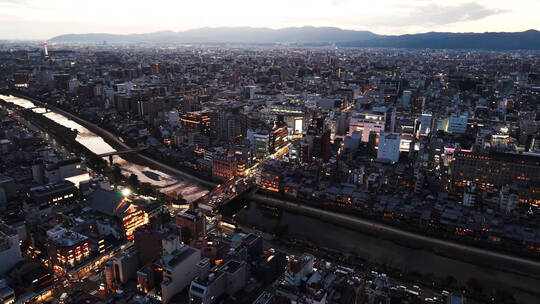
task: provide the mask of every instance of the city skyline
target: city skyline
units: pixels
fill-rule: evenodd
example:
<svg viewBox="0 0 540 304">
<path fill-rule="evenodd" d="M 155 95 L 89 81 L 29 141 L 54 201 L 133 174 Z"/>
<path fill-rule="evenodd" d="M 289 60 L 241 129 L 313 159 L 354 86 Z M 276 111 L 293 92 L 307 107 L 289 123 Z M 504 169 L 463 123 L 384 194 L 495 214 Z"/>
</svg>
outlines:
<svg viewBox="0 0 540 304">
<path fill-rule="evenodd" d="M 154 2 L 155 9 L 147 9 L 147 2 L 139 1 L 109 3 L 100 0 L 89 3 L 75 3 L 62 0 L 51 1 L 33 0 L 0 0 L 0 28 L 0 39 L 29 40 L 46 40 L 58 35 L 74 33 L 109 33 L 114 34 L 147 33 L 161 31 L 182 31 L 206 27 L 265 27 L 275 29 L 290 27 L 312 26 L 319 27 L 335 27 L 354 30 L 367 30 L 378 34 L 387 35 L 411 34 L 434 31 L 445 32 L 514 32 L 540 28 L 540 21 L 534 14 L 540 7 L 540 3 L 529 0 L 521 0 L 512 2 L 500 1 L 460 1 L 450 4 L 437 0 L 414 1 L 406 4 L 391 0 L 370 3 L 346 0 L 290 1 L 275 1 L 271 3 L 259 3 L 255 5 L 248 1 L 221 2 L 208 0 L 195 3 L 179 3 L 161 0 Z"/>
</svg>

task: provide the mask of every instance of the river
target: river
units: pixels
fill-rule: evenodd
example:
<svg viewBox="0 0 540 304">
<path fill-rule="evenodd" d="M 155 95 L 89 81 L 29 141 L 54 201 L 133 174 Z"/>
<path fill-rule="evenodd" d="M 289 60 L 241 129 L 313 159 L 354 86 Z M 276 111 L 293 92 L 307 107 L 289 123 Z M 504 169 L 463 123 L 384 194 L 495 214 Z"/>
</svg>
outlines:
<svg viewBox="0 0 540 304">
<path fill-rule="evenodd" d="M 430 273 L 439 277 L 454 276 L 463 287 L 470 278 L 474 278 L 481 282 L 485 291 L 491 291 L 498 287 L 505 288 L 513 293 L 518 303 L 540 303 L 540 295 L 539 291 L 540 281 L 540 274 L 531 274 L 537 276 L 534 278 L 517 273 L 494 269 L 487 266 L 476 265 L 447 257 L 428 250 L 410 248 L 394 242 L 363 233 L 354 229 L 324 221 L 319 218 L 310 217 L 279 209 L 279 216 L 274 212 L 262 207 L 260 203 L 254 202 L 235 202 L 234 206 L 228 206 L 223 212 L 226 217 L 236 213 L 235 217 L 239 223 L 256 227 L 261 230 L 272 232 L 278 227 L 287 227 L 286 230 L 289 235 L 309 240 L 315 245 L 333 249 L 360 257 L 370 262 L 389 265 L 407 272 L 413 271 L 424 274 Z M 246 204 L 247 208 L 241 208 Z"/>
<path fill-rule="evenodd" d="M 175 191 L 181 193 L 186 200 L 193 201 L 207 193 L 206 189 L 198 183 L 182 177 L 173 176 L 164 172 L 130 162 L 119 156 L 113 156 L 114 163 L 120 165 L 124 175 L 134 174 L 138 176 L 140 182 L 147 182 L 161 189 L 162 192 Z M 78 134 L 75 140 L 96 154 L 102 154 L 117 151 L 102 138 L 76 122 L 58 113 L 52 112 L 46 112 L 44 108 L 37 107 L 32 101 L 14 96 L 0 95 L 0 99 L 27 109 L 32 108 L 34 112 L 42 114 L 48 118 L 68 128 L 77 130 Z"/>
</svg>

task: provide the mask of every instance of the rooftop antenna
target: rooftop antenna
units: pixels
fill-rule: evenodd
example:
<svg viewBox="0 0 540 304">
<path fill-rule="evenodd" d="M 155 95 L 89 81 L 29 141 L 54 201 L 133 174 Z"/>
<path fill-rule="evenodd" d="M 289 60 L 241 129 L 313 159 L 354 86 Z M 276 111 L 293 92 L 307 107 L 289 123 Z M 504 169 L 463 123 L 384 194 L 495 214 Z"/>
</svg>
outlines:
<svg viewBox="0 0 540 304">
<path fill-rule="evenodd" d="M 48 57 L 48 53 L 47 42 L 45 42 L 47 41 L 43 42 L 43 46 L 44 56 L 47 57 Z"/>
</svg>

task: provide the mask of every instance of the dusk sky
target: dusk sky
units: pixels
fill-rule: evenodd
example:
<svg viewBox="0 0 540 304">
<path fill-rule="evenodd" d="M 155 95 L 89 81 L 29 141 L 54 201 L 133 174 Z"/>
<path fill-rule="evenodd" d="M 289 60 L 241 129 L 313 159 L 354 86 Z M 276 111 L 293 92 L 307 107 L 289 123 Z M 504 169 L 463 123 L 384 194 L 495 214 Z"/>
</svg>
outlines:
<svg viewBox="0 0 540 304">
<path fill-rule="evenodd" d="M 293 26 L 331 26 L 346 29 L 369 30 L 379 34 L 399 34 L 435 31 L 470 32 L 499 31 L 521 31 L 529 29 L 540 29 L 540 19 L 538 15 L 540 8 L 540 0 L 500 0 L 466 1 L 417 0 L 413 1 L 391 0 L 366 1 L 362 0 L 279 0 L 265 1 L 243 0 L 207 0 L 185 1 L 163 0 L 144 1 L 140 0 L 97 0 L 89 1 L 67 0 L 0 0 L 0 39 L 39 39 L 44 40 L 61 34 L 74 33 L 143 33 L 166 30 L 178 31 L 202 27 L 231 26 L 246 26 L 279 28 Z"/>
</svg>

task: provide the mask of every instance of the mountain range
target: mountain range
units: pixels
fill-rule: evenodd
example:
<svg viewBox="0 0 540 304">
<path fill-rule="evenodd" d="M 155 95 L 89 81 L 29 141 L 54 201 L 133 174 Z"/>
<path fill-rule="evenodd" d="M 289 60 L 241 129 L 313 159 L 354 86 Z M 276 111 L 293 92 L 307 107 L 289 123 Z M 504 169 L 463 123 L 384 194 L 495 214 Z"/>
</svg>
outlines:
<svg viewBox="0 0 540 304">
<path fill-rule="evenodd" d="M 522 32 L 451 33 L 439 32 L 399 35 L 379 35 L 369 31 L 345 30 L 333 27 L 318 27 L 307 26 L 276 29 L 247 27 L 220 27 L 212 28 L 208 27 L 176 32 L 172 31 L 165 31 L 141 34 L 112 34 L 100 33 L 78 34 L 69 34 L 53 37 L 48 41 L 55 42 L 110 43 L 226 43 L 253 44 L 271 44 L 282 43 L 304 45 L 334 45 L 344 47 L 372 47 L 397 48 L 464 49 L 511 50 L 517 49 L 540 50 L 540 32 L 536 30 L 530 30 Z"/>
</svg>

